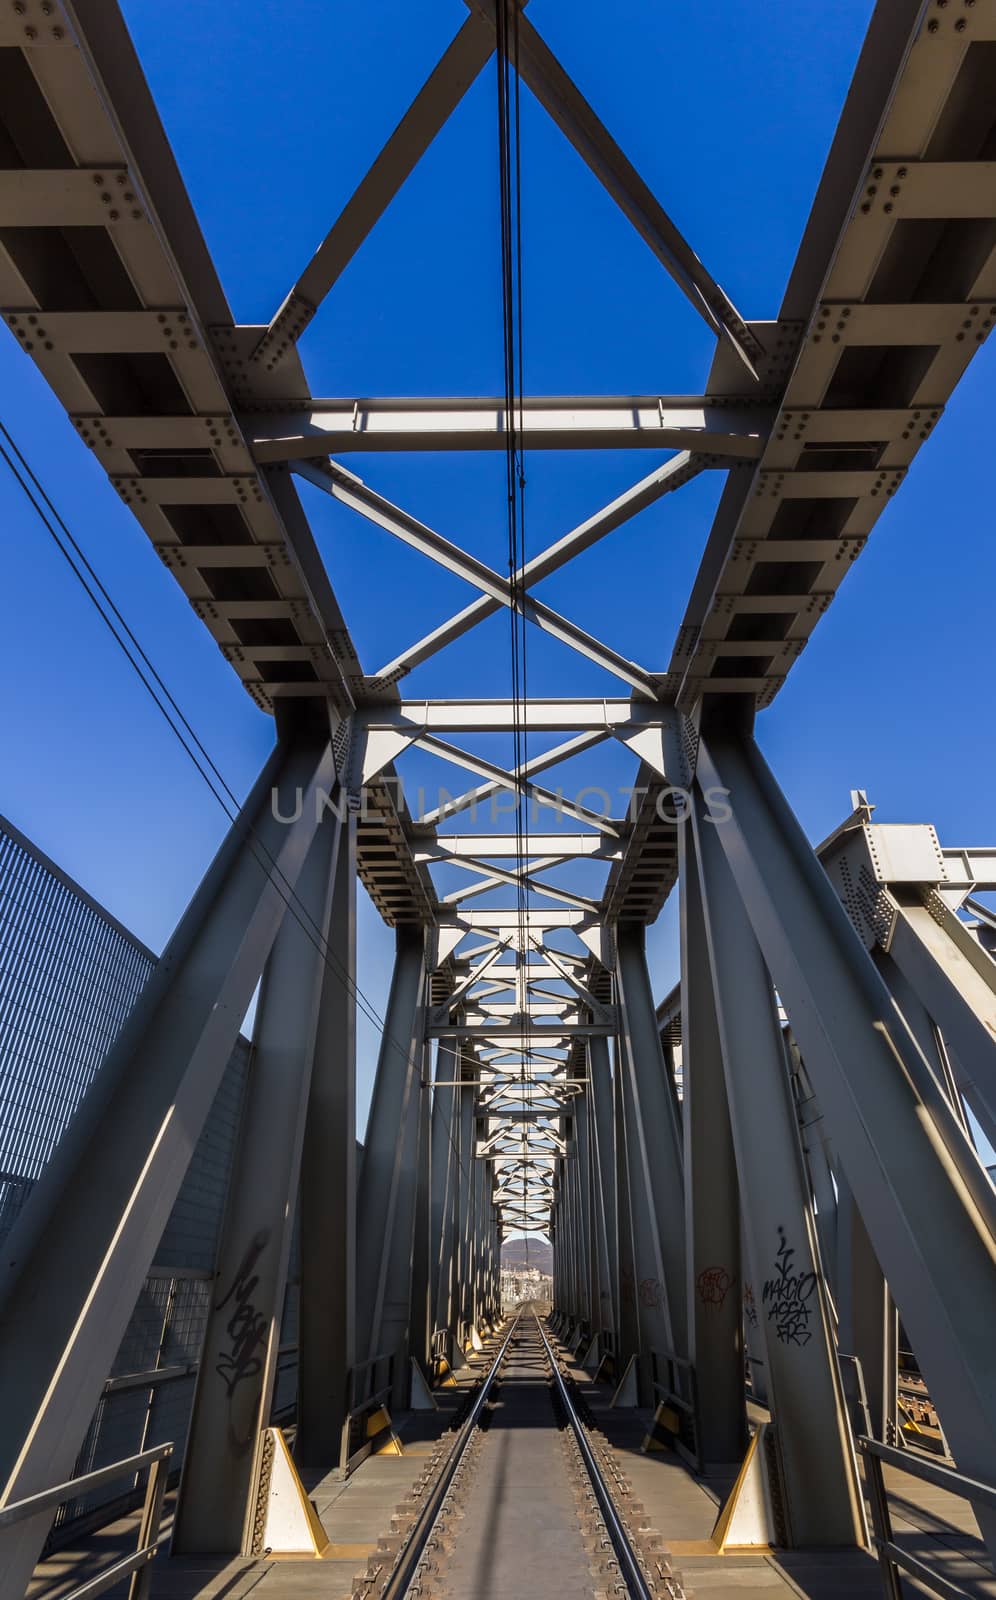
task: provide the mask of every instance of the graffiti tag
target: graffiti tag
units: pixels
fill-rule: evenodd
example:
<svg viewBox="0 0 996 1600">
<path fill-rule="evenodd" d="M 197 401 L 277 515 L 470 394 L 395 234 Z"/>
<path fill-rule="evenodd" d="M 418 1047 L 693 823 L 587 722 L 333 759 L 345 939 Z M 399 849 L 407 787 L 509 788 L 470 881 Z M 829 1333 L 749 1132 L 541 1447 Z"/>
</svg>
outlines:
<svg viewBox="0 0 996 1600">
<path fill-rule="evenodd" d="M 734 1280 L 726 1268 L 721 1265 L 702 1269 L 696 1279 L 697 1292 L 703 1305 L 718 1310 L 722 1306 Z"/>
<path fill-rule="evenodd" d="M 228 1397 L 232 1397 L 241 1381 L 257 1375 L 263 1368 L 263 1356 L 268 1334 L 266 1318 L 256 1309 L 252 1298 L 259 1281 L 254 1269 L 268 1241 L 268 1231 L 264 1230 L 256 1235 L 245 1254 L 228 1291 L 216 1305 L 217 1311 L 232 1305 L 232 1312 L 226 1328 L 229 1343 L 228 1348 L 220 1352 L 215 1370 L 225 1383 Z"/>
<path fill-rule="evenodd" d="M 780 1342 L 804 1345 L 811 1339 L 811 1332 L 808 1325 L 815 1307 L 810 1303 L 816 1287 L 816 1276 L 814 1272 L 801 1272 L 793 1269 L 794 1248 L 788 1245 L 784 1228 L 778 1226 L 779 1246 L 776 1255 L 775 1276 L 765 1281 L 761 1302 L 768 1305 L 768 1320 L 774 1322 L 776 1334 Z"/>
</svg>

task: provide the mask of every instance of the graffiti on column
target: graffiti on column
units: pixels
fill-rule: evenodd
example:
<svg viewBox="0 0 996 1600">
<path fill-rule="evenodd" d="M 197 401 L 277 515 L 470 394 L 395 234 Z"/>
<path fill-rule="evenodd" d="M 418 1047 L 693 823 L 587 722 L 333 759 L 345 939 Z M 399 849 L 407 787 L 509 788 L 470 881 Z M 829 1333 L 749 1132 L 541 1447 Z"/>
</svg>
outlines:
<svg viewBox="0 0 996 1600">
<path fill-rule="evenodd" d="M 780 1342 L 803 1346 L 812 1338 L 808 1324 L 815 1310 L 812 1300 L 816 1286 L 816 1273 L 799 1271 L 792 1266 L 796 1250 L 788 1244 L 784 1228 L 779 1226 L 777 1230 L 779 1238 L 774 1274 L 763 1286 L 762 1303 L 768 1306 L 768 1320 L 774 1322 L 776 1334 Z"/>
<path fill-rule="evenodd" d="M 717 1310 L 721 1308 L 735 1280 L 724 1266 L 713 1266 L 701 1270 L 696 1279 L 696 1286 L 700 1301 L 706 1307 Z"/>
<path fill-rule="evenodd" d="M 639 1299 L 640 1305 L 646 1308 L 661 1308 L 664 1302 L 663 1288 L 659 1280 L 652 1278 L 644 1278 L 639 1285 Z"/>
<path fill-rule="evenodd" d="M 262 1370 L 263 1362 L 261 1351 L 265 1348 L 268 1332 L 267 1321 L 254 1305 L 253 1296 L 260 1277 L 253 1271 L 268 1241 L 269 1230 L 261 1230 L 252 1240 L 235 1274 L 231 1287 L 216 1305 L 217 1311 L 232 1305 L 232 1313 L 226 1327 L 228 1346 L 219 1353 L 215 1371 L 224 1380 L 229 1398 L 233 1396 L 239 1384 L 244 1380 L 257 1375 Z"/>
</svg>

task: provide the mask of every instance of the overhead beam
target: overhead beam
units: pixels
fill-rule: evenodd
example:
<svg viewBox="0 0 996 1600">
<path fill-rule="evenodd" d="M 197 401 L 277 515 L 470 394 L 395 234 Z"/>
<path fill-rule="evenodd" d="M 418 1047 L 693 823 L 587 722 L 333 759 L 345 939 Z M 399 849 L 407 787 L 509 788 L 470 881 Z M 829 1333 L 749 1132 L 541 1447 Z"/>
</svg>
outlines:
<svg viewBox="0 0 996 1600">
<path fill-rule="evenodd" d="M 514 834 L 441 836 L 430 844 L 415 846 L 413 853 L 416 863 L 424 863 L 470 857 L 484 862 L 492 857 L 514 857 L 519 855 L 520 847 Z M 528 846 L 530 852 L 540 856 L 567 859 L 575 857 L 593 857 L 606 860 L 621 859 L 622 845 L 612 836 L 599 837 L 593 834 L 558 834 L 540 835 L 530 832 Z"/>
<path fill-rule="evenodd" d="M 752 461 L 762 454 L 769 431 L 773 408 L 742 400 L 718 405 L 701 396 L 529 396 L 509 414 L 505 400 L 495 397 L 405 398 L 314 398 L 306 408 L 253 415 L 245 419 L 255 459 L 262 464 L 286 463 L 356 452 L 506 450 L 511 432 L 530 450 L 646 448 L 657 450 L 685 450 L 717 457 L 715 467 L 733 460 Z"/>
<path fill-rule="evenodd" d="M 449 732 L 496 733 L 500 732 L 597 731 L 604 735 L 610 728 L 629 723 L 633 715 L 632 702 L 627 698 L 575 698 L 563 699 L 530 697 L 525 703 L 509 699 L 442 699 L 401 701 L 400 705 L 370 707 L 360 712 L 358 718 L 366 728 L 430 733 Z"/>
</svg>

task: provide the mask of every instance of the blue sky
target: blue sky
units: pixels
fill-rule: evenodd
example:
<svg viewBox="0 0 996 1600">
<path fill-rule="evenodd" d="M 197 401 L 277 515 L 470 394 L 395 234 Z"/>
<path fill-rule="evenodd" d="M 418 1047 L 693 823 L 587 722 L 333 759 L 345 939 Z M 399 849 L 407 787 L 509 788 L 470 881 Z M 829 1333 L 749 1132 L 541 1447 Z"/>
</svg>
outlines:
<svg viewBox="0 0 996 1600">
<path fill-rule="evenodd" d="M 989 841 L 996 758 L 989 730 L 990 649 L 986 600 L 996 579 L 990 433 L 995 351 L 978 358 L 775 704 L 759 718 L 758 738 L 813 840 L 846 814 L 850 787 L 866 787 L 881 820 L 932 821 L 946 844 Z M 459 0 L 371 0 L 362 6 L 234 0 L 124 0 L 126 16 L 237 320 L 268 320 L 467 12 Z M 703 0 L 686 8 L 631 0 L 606 12 L 592 0 L 533 0 L 528 12 L 743 314 L 774 316 L 871 11 L 868 0 L 774 0 L 760 29 L 755 0 Z M 0 808 L 153 948 L 160 949 L 221 837 L 226 821 L 10 481 L 0 476 L 0 629 L 7 685 Z M 499 393 L 502 383 L 493 66 L 487 70 L 345 274 L 301 346 L 316 395 Z M 526 93 L 522 109 L 525 383 L 533 393 L 701 391 L 713 340 L 569 147 Z M 252 704 L 36 373 L 5 332 L 0 337 L 2 414 L 234 790 L 245 793 L 272 741 L 272 724 Z M 644 514 L 542 586 L 540 597 L 651 669 L 666 666 L 721 484 L 711 473 Z M 364 665 L 371 671 L 471 597 L 468 588 L 308 488 L 303 497 Z M 496 455 L 343 458 L 376 488 L 498 567 L 505 557 L 504 462 Z M 527 553 L 538 550 L 658 463 L 645 452 L 529 457 L 525 528 Z M 507 623 L 496 617 L 410 677 L 410 693 L 506 695 L 510 681 Z M 530 693 L 621 694 L 621 684 L 531 631 L 528 658 Z M 365 903 L 360 922 L 360 984 L 382 1013 L 394 940 Z M 676 908 L 669 905 L 649 937 L 655 987 L 662 995 L 677 978 Z M 362 1023 L 359 1100 L 365 1106 L 377 1035 Z"/>
</svg>

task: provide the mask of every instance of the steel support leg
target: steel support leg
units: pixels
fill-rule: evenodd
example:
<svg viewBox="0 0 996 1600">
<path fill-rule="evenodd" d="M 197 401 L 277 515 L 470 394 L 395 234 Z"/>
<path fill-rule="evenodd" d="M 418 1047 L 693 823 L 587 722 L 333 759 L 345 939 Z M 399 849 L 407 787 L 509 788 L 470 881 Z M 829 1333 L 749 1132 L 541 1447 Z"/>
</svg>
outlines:
<svg viewBox="0 0 996 1600">
<path fill-rule="evenodd" d="M 626 1101 L 621 1043 L 617 1040 L 613 1075 L 614 1144 L 616 1231 L 616 1251 L 618 1271 L 618 1368 L 620 1376 L 631 1358 L 639 1356 L 642 1350 L 640 1327 L 637 1309 L 635 1252 L 630 1199 L 630 1173 L 631 1163 L 626 1116 Z"/>
<path fill-rule="evenodd" d="M 715 829 L 788 1014 L 826 1119 L 832 1141 L 913 1344 L 961 1472 L 985 1479 L 996 1453 L 996 1194 L 951 1109 L 751 737 L 719 724 L 700 741 L 699 774 L 702 784 L 728 790 L 732 816 Z M 993 1537 L 992 1519 L 982 1512 L 983 1533 Z"/>
<path fill-rule="evenodd" d="M 358 1193 L 357 1294 L 357 1326 L 366 1336 L 365 1358 L 394 1353 L 398 1380 L 407 1364 L 407 1335 L 409 1327 L 423 1037 L 422 1012 L 425 976 L 424 939 L 420 931 L 398 929 L 395 965 L 365 1138 Z"/>
<path fill-rule="evenodd" d="M 710 955 L 749 1258 L 753 1307 L 764 1333 L 768 1392 L 783 1462 L 789 1536 L 793 1545 L 849 1545 L 865 1539 L 860 1487 L 815 1234 L 815 1230 L 773 986 L 719 841 L 722 829 L 701 819 L 697 803 L 693 826 L 703 888 L 702 903 Z"/>
<path fill-rule="evenodd" d="M 341 828 L 329 941 L 331 969 L 325 973 L 303 1149 L 300 1194 L 300 1271 L 298 1404 L 295 1457 L 305 1467 L 326 1469 L 338 1461 L 342 1429 L 348 1408 L 349 1374 L 356 1361 L 355 1253 L 356 1249 L 356 818 L 351 813 Z"/>
<path fill-rule="evenodd" d="M 340 824 L 328 814 L 317 830 L 297 886 L 300 916 L 285 916 L 263 975 L 253 1037 L 253 1050 L 216 1267 L 215 1292 L 208 1316 L 184 1460 L 173 1543 L 176 1553 L 246 1552 L 245 1527 L 257 1442 L 270 1413 L 313 1060 L 331 914 Z"/>
<path fill-rule="evenodd" d="M 686 1354 L 687 1328 L 681 1132 L 661 1046 L 644 948 L 643 926 L 617 930 L 617 969 L 622 1037 L 622 1069 L 629 1178 L 629 1196 L 635 1260 L 637 1307 L 644 1355 L 653 1350 Z"/>
<path fill-rule="evenodd" d="M 688 1313 L 688 1353 L 695 1381 L 697 1441 L 700 1458 L 708 1467 L 741 1462 L 747 1443 L 741 1299 L 740 1230 L 738 1184 L 721 1046 L 693 832 L 688 824 L 679 827 L 684 1159 Z"/>
<path fill-rule="evenodd" d="M 473 1175 L 476 1164 L 475 1153 L 476 1137 L 475 1090 L 461 1090 L 459 1113 L 460 1117 L 458 1206 L 458 1232 L 459 1250 L 458 1273 L 458 1339 L 462 1353 L 473 1318 L 473 1223 L 474 1201 Z"/>
<path fill-rule="evenodd" d="M 588 1056 L 594 1190 L 595 1194 L 594 1226 L 599 1267 L 599 1301 L 595 1332 L 612 1334 L 618 1348 L 617 1304 L 618 1292 L 618 1272 L 616 1258 L 615 1186 L 612 1081 L 607 1039 L 589 1040 Z"/>
<path fill-rule="evenodd" d="M 418 1105 L 418 1145 L 414 1210 L 415 1214 L 412 1259 L 411 1311 L 409 1325 L 409 1348 L 411 1354 L 424 1369 L 427 1364 L 431 1342 L 432 1324 L 430 1317 L 430 1231 L 431 1214 L 430 1195 L 431 1095 L 429 1088 L 431 1065 L 429 1044 L 423 1046 Z"/>
<path fill-rule="evenodd" d="M 0 1296 L 0 1475 L 5 1500 L 18 1500 L 68 1479 L 109 1369 L 144 1281 L 251 998 L 316 832 L 316 793 L 331 790 L 335 770 L 327 739 L 320 735 L 277 748 L 210 868 L 124 1027 L 4 1246 L 6 1269 Z M 23 1594 L 52 1517 L 45 1513 L 0 1535 L 0 1551 L 9 1593 Z"/>
<path fill-rule="evenodd" d="M 431 1116 L 431 1220 L 430 1239 L 435 1242 L 433 1297 L 433 1329 L 447 1330 L 456 1338 L 455 1284 L 458 1159 L 457 1141 L 459 1132 L 458 1103 L 462 1091 L 451 1086 L 460 1078 L 460 1058 L 458 1038 L 452 1036 L 440 1039 L 438 1046 Z"/>
</svg>

